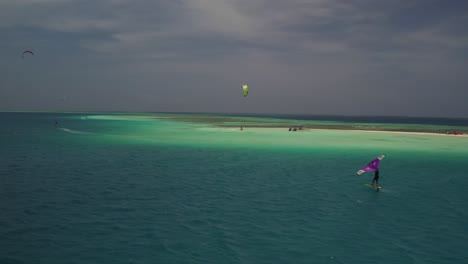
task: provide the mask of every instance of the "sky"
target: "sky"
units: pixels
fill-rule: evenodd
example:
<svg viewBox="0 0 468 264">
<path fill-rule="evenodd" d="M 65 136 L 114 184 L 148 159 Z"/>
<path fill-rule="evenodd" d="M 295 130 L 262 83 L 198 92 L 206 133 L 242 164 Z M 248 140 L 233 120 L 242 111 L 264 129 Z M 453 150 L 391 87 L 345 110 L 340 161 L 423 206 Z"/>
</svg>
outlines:
<svg viewBox="0 0 468 264">
<path fill-rule="evenodd" d="M 329 115 L 369 115 L 455 117 L 468 118 L 468 0 L 391 0 L 387 1 L 365 0 L 84 0 L 6 0 L 0 3 L 0 111 L 99 111 L 172 112 L 263 113 Z M 250 86 L 249 97 L 243 98 L 241 86 L 244 82 Z M 32 50 L 36 55 L 21 57 L 23 50 Z"/>
</svg>

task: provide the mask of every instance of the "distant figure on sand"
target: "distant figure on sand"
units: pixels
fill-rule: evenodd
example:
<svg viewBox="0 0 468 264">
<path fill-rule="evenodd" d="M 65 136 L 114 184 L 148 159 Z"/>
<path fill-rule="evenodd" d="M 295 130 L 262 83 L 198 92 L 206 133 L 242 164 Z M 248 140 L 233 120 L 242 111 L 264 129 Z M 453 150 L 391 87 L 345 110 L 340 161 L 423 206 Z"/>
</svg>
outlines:
<svg viewBox="0 0 468 264">
<path fill-rule="evenodd" d="M 241 125 L 240 130 L 243 130 L 243 127 Z"/>
<path fill-rule="evenodd" d="M 380 170 L 376 170 L 374 174 L 374 177 L 371 185 L 375 187 L 378 187 L 379 171 Z"/>
</svg>

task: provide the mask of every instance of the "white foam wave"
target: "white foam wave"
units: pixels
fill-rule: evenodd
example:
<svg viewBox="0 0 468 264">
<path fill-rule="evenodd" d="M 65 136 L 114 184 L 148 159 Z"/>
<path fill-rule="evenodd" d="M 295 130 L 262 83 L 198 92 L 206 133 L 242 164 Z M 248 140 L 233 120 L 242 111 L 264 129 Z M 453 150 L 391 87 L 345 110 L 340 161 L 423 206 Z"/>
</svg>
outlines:
<svg viewBox="0 0 468 264">
<path fill-rule="evenodd" d="M 81 131 L 69 129 L 67 128 L 57 128 L 65 132 L 75 134 L 91 134 L 93 133 Z"/>
</svg>

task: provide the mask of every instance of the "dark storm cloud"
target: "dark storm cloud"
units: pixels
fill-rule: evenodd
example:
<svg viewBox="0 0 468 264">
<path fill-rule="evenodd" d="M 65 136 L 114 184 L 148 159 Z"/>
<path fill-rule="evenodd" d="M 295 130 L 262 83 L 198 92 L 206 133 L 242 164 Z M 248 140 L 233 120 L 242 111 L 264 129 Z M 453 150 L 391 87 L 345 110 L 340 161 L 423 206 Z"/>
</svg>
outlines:
<svg viewBox="0 0 468 264">
<path fill-rule="evenodd" d="M 308 114 L 357 114 L 451 116 L 468 116 L 466 63 L 468 47 L 468 4 L 464 1 L 376 1 L 366 0 L 350 1 L 328 0 L 201 0 L 133 1 L 113 0 L 91 1 L 51 0 L 19 0 L 0 3 L 0 33 L 7 40 L 0 43 L 2 60 L 0 66 L 4 74 L 0 84 L 0 104 L 4 110 L 40 109 L 79 110 L 178 111 L 310 113 Z M 18 54 L 24 49 L 36 49 L 37 55 L 34 60 L 18 61 Z M 240 85 L 244 81 L 251 85 L 251 95 L 245 101 L 240 96 Z M 57 99 L 67 97 L 67 103 Z"/>
</svg>

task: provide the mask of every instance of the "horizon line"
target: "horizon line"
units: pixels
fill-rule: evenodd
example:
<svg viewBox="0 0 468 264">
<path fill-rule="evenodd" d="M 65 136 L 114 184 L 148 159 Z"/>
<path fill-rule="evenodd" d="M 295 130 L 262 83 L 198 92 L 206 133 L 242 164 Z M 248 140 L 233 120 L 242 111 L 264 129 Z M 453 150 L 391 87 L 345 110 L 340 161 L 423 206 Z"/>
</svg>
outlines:
<svg viewBox="0 0 468 264">
<path fill-rule="evenodd" d="M 259 115 L 293 116 L 299 116 L 322 117 L 371 117 L 380 118 L 378 117 L 387 118 L 407 118 L 412 119 L 412 118 L 435 119 L 451 119 L 468 120 L 468 117 L 458 117 L 436 116 L 409 116 L 387 115 L 365 115 L 335 114 L 317 114 L 295 113 L 250 113 L 228 112 L 201 112 L 193 111 L 195 112 L 175 111 L 118 111 L 112 110 L 90 111 L 67 111 L 45 110 L 0 110 L 0 113 L 36 113 L 79 114 L 81 113 L 86 114 L 97 114 L 101 113 L 122 114 L 190 114 L 202 114 L 225 115 L 236 115 L 240 116 Z"/>
</svg>

